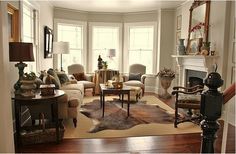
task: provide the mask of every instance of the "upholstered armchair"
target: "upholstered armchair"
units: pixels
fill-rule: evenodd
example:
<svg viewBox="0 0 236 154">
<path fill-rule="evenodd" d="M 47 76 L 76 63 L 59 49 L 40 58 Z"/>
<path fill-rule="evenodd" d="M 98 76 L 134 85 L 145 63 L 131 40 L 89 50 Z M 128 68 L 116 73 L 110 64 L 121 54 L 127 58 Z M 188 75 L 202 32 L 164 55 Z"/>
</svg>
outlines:
<svg viewBox="0 0 236 154">
<path fill-rule="evenodd" d="M 181 118 L 179 114 L 179 109 L 188 109 L 190 112 L 192 109 L 197 110 L 201 109 L 200 108 L 201 95 L 200 94 L 203 90 L 203 86 L 201 85 L 195 85 L 197 86 L 189 87 L 191 88 L 176 86 L 178 87 L 173 87 L 172 95 L 175 95 L 175 116 L 174 127 L 177 128 L 177 125 L 180 123 L 188 121 L 193 122 L 197 121 L 196 120 L 200 121 L 200 114 L 196 116 L 192 116 L 192 112 L 187 113 L 189 114 L 182 114 L 186 116 L 182 118 Z"/>
<path fill-rule="evenodd" d="M 93 81 L 93 76 L 88 74 L 85 74 L 85 71 L 83 65 L 79 64 L 73 64 L 69 66 L 68 67 L 68 73 L 69 75 L 73 75 L 73 76 L 77 81 L 78 83 L 82 83 L 84 86 L 84 92 L 87 89 L 91 89 L 92 87 L 93 91 L 93 96 L 95 93 L 95 85 Z"/>
<path fill-rule="evenodd" d="M 130 64 L 129 71 L 129 75 L 124 75 L 123 77 L 124 81 L 124 85 L 131 86 L 140 87 L 142 90 L 142 95 L 144 95 L 145 89 L 145 84 L 146 74 L 145 76 L 146 70 L 146 66 L 145 66 L 141 64 L 132 64 L 131 66 Z"/>
</svg>

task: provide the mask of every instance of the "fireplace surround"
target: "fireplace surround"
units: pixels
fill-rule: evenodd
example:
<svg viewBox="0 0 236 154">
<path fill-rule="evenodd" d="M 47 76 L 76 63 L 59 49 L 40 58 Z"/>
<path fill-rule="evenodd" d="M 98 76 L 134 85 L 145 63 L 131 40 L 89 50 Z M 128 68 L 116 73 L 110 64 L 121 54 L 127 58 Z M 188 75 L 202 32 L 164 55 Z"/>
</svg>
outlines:
<svg viewBox="0 0 236 154">
<path fill-rule="evenodd" d="M 187 86 L 188 82 L 190 76 L 195 77 L 197 77 L 203 79 L 211 72 L 214 70 L 214 67 L 218 60 L 219 56 L 215 55 L 216 56 L 212 56 L 194 55 L 172 55 L 173 59 L 174 57 L 177 63 L 179 75 L 178 85 L 185 86 Z"/>
</svg>

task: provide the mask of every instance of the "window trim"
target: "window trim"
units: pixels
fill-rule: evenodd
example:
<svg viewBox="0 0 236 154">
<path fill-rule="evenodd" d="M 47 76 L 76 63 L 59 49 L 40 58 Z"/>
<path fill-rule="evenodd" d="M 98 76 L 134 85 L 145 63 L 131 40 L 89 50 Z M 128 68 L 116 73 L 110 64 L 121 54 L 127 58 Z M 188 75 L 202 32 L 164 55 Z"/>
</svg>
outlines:
<svg viewBox="0 0 236 154">
<path fill-rule="evenodd" d="M 82 36 L 83 40 L 82 55 L 81 60 L 83 67 L 84 65 L 84 67 L 86 71 L 88 66 L 87 65 L 88 61 L 87 54 L 88 56 L 87 43 L 87 22 L 83 21 L 70 20 L 57 18 L 54 18 L 54 41 L 57 41 L 58 39 L 57 33 L 58 31 L 58 24 L 62 24 L 71 25 L 77 25 L 82 26 L 83 32 Z M 53 60 L 54 68 L 60 68 L 60 61 L 59 63 L 60 57 L 57 57 L 60 55 L 53 55 Z"/>
<path fill-rule="evenodd" d="M 128 62 L 129 56 L 128 52 L 129 50 L 129 35 L 130 37 L 129 31 L 130 27 L 133 27 L 152 26 L 154 27 L 153 44 L 153 72 L 150 74 L 156 74 L 157 72 L 157 22 L 137 22 L 133 23 L 124 23 L 124 41 L 123 58 L 123 71 L 124 73 L 128 73 L 129 71 L 129 60 Z"/>
<path fill-rule="evenodd" d="M 21 24 L 20 33 L 20 41 L 24 40 L 23 39 L 23 6 L 25 5 L 33 10 L 34 18 L 33 17 L 34 23 L 33 21 L 34 32 L 33 32 L 35 37 L 33 41 L 35 41 L 32 43 L 34 43 L 36 51 L 35 52 L 35 61 L 34 61 L 36 65 L 36 70 L 34 71 L 38 72 L 40 69 L 40 55 L 41 55 L 39 51 L 40 51 L 40 39 L 39 35 L 40 29 L 40 6 L 37 1 L 22 0 L 24 1 L 19 1 L 20 9 L 20 26 Z"/>
<path fill-rule="evenodd" d="M 122 23 L 118 23 L 104 22 L 90 22 L 88 23 L 89 27 L 89 48 L 88 61 L 92 59 L 89 59 L 89 57 L 92 57 L 92 46 L 93 42 L 92 41 L 93 35 L 92 31 L 93 33 L 93 27 L 94 27 L 98 26 L 97 27 L 101 26 L 102 28 L 102 26 L 106 27 L 110 26 L 108 27 L 118 27 L 119 33 L 119 47 L 120 53 L 118 59 L 119 66 L 118 67 L 118 71 L 119 69 L 121 73 L 122 71 L 122 61 L 123 53 L 122 42 L 123 44 L 122 39 L 123 38 L 122 31 L 123 27 Z M 88 63 L 88 72 L 93 72 L 92 67 L 92 63 Z"/>
</svg>

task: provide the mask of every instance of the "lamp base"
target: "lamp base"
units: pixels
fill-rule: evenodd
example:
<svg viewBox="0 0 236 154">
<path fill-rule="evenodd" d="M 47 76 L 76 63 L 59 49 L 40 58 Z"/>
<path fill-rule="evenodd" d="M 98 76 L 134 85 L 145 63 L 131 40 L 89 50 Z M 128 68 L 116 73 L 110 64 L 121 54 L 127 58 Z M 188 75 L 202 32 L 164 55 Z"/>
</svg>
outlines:
<svg viewBox="0 0 236 154">
<path fill-rule="evenodd" d="M 20 88 L 21 86 L 21 82 L 19 81 L 21 81 L 24 74 L 24 68 L 27 67 L 27 64 L 23 63 L 24 62 L 20 62 L 16 64 L 15 63 L 15 67 L 18 67 L 19 73 L 19 77 L 18 81 L 14 84 L 15 94 L 20 94 L 21 92 Z"/>
</svg>

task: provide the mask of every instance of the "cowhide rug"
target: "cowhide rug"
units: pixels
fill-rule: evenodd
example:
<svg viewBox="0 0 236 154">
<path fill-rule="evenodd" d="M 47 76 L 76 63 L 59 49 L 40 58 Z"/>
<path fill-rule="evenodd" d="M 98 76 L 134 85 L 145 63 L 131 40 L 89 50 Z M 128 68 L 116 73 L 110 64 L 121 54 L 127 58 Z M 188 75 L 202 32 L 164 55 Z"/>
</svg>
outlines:
<svg viewBox="0 0 236 154">
<path fill-rule="evenodd" d="M 144 102 L 140 101 L 139 102 L 130 104 L 130 115 L 131 116 L 127 117 L 127 105 L 125 102 L 123 109 L 121 106 L 121 102 L 117 99 L 112 100 L 114 101 L 106 101 L 105 106 L 105 115 L 106 116 L 102 117 L 102 108 L 100 108 L 100 102 L 97 98 L 91 102 L 81 106 L 81 113 L 90 118 L 93 119 L 94 123 L 94 127 L 89 130 L 90 133 L 95 133 L 104 130 L 108 129 L 113 130 L 119 130 L 128 129 L 136 125 L 142 124 L 157 123 L 166 124 L 173 123 L 174 119 L 174 115 L 169 114 L 163 109 L 156 105 L 148 105 L 143 101 Z"/>
</svg>

